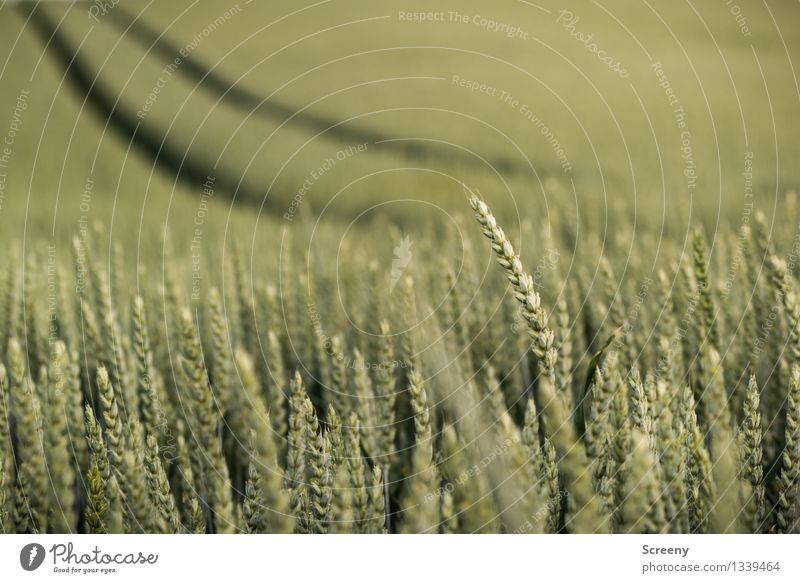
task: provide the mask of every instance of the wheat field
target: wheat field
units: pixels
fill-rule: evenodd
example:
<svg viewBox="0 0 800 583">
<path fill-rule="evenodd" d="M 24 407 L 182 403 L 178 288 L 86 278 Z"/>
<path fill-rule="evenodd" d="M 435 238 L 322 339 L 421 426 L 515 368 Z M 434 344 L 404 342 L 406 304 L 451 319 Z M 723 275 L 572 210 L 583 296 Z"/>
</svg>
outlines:
<svg viewBox="0 0 800 583">
<path fill-rule="evenodd" d="M 612 0 L 567 8 L 558 2 L 438 2 L 417 9 L 404 1 L 219 4 L 191 2 L 0 2 L 0 533 L 517 533 L 800 533 L 800 233 L 796 59 L 798 3 L 755 2 L 661 5 Z"/>
<path fill-rule="evenodd" d="M 131 285 L 118 247 L 106 263 L 98 232 L 74 239 L 71 266 L 32 252 L 21 271 L 10 262 L 2 294 L 1 412 L 7 423 L 1 444 L 0 524 L 5 532 L 299 532 L 303 533 L 570 532 L 796 532 L 798 528 L 798 464 L 800 460 L 800 310 L 795 285 L 798 238 L 775 243 L 761 214 L 725 240 L 725 258 L 709 265 L 706 237 L 699 228 L 692 236 L 692 249 L 651 276 L 645 264 L 629 276 L 638 287 L 617 286 L 613 262 L 601 258 L 592 292 L 587 265 L 578 267 L 581 276 L 562 283 L 557 255 L 531 269 L 480 197 L 472 195 L 468 201 L 476 217 L 444 236 L 466 248 L 463 273 L 456 275 L 442 250 L 397 246 L 391 271 L 370 262 L 345 274 L 308 269 L 312 260 L 324 266 L 337 260 L 284 245 L 275 272 L 247 269 L 254 264 L 243 245 L 233 244 L 227 280 L 200 296 L 179 284 L 175 275 L 186 258 L 165 256 L 163 278 L 140 274 L 138 288 Z M 565 249 L 567 235 L 541 232 L 529 225 L 522 233 L 543 249 Z M 331 312 L 344 305 L 349 326 L 332 328 Z M 477 257 L 495 255 L 500 268 L 481 271 Z M 427 258 L 409 270 L 409 255 Z M 347 257 L 351 265 L 362 265 L 355 250 Z"/>
</svg>

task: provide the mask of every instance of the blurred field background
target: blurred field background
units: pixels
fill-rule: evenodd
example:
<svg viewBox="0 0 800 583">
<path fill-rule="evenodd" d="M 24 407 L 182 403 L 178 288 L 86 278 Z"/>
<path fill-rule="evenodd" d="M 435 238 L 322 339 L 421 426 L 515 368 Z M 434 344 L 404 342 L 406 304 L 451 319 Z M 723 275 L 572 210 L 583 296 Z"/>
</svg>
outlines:
<svg viewBox="0 0 800 583">
<path fill-rule="evenodd" d="M 299 207 L 311 214 L 368 222 L 376 217 L 439 220 L 448 212 L 465 210 L 461 182 L 480 192 L 505 213 L 534 217 L 555 209 L 570 221 L 588 223 L 603 239 L 617 220 L 683 237 L 690 221 L 703 220 L 712 231 L 719 220 L 736 222 L 744 203 L 745 152 L 753 152 L 754 203 L 772 218 L 797 184 L 798 84 L 795 69 L 800 8 L 796 2 L 680 3 L 545 3 L 411 2 L 226 3 L 125 1 L 120 3 L 48 2 L 38 6 L 89 69 L 97 87 L 115 99 L 115 114 L 127 117 L 199 166 L 242 181 L 237 194 L 218 187 L 205 225 L 222 230 L 231 218 L 253 221 L 253 210 L 274 218 L 285 214 L 302 183 L 327 159 L 357 144 L 350 134 L 372 136 L 364 151 L 337 163 L 312 184 Z M 17 239 L 42 227 L 71 238 L 87 181 L 92 180 L 91 217 L 111 225 L 117 233 L 168 226 L 177 229 L 195 214 L 200 188 L 165 171 L 128 136 L 121 135 L 70 81 L 52 43 L 47 51 L 27 12 L 29 3 L 5 2 L 0 9 L 0 109 L 3 135 L 11 123 L 19 92 L 29 92 L 4 185 L 2 236 Z M 167 72 L 169 62 L 135 26 L 144 25 L 208 72 L 265 101 L 263 107 L 244 107 L 188 74 L 185 64 Z M 696 173 L 696 187 L 688 188 L 680 129 L 652 65 L 658 61 L 684 111 Z M 593 35 L 597 46 L 623 65 L 629 76 L 621 78 L 569 32 Z M 543 131 L 524 116 L 524 105 L 538 117 L 564 151 L 560 160 Z M 487 29 L 483 17 L 520 29 L 515 38 Z M 409 22 L 403 13 L 440 12 L 444 21 Z M 458 86 L 453 76 L 497 89 L 495 95 Z M 308 126 L 309 116 L 334 126 L 321 131 Z M 386 139 L 401 141 L 417 153 L 411 156 Z M 580 19 L 569 30 L 564 9 Z M 160 84 L 156 100 L 147 106 L 148 97 Z M 513 105 L 499 97 L 503 91 L 519 104 Z M 274 112 L 275 103 L 294 113 Z"/>
</svg>

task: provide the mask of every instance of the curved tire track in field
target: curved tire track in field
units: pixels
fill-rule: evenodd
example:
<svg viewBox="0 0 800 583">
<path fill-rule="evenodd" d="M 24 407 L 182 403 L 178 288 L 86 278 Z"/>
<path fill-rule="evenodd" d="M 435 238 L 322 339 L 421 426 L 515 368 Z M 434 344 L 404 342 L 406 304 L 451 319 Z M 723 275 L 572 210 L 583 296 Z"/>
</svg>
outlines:
<svg viewBox="0 0 800 583">
<path fill-rule="evenodd" d="M 270 98 L 266 99 L 224 78 L 222 74 L 205 66 L 192 55 L 184 57 L 180 54 L 180 48 L 141 20 L 140 16 L 129 14 L 118 5 L 105 16 L 118 29 L 132 38 L 148 51 L 152 51 L 169 64 L 179 57 L 182 63 L 177 72 L 190 78 L 196 85 L 216 94 L 224 102 L 280 123 L 290 119 L 289 123 L 333 139 L 349 143 L 380 143 L 381 149 L 392 150 L 408 158 L 420 160 L 433 160 L 452 163 L 459 162 L 473 166 L 476 158 L 455 151 L 403 140 L 395 140 L 388 136 L 345 125 L 337 120 L 307 112 L 298 112 L 295 108 Z M 487 158 L 488 162 L 500 173 L 530 173 L 530 168 L 506 158 Z"/>
<path fill-rule="evenodd" d="M 188 156 L 184 150 L 170 143 L 164 135 L 141 122 L 134 113 L 119 103 L 118 96 L 98 82 L 87 63 L 69 42 L 64 34 L 39 5 L 32 6 L 21 2 L 17 7 L 25 16 L 29 16 L 34 31 L 53 58 L 63 67 L 67 81 L 80 93 L 103 121 L 125 141 L 129 141 L 142 153 L 147 156 L 158 166 L 178 179 L 193 186 L 202 185 L 210 175 L 214 178 L 216 187 L 237 202 L 259 205 L 264 193 L 247 185 L 237 177 L 215 168 L 211 164 Z"/>
</svg>

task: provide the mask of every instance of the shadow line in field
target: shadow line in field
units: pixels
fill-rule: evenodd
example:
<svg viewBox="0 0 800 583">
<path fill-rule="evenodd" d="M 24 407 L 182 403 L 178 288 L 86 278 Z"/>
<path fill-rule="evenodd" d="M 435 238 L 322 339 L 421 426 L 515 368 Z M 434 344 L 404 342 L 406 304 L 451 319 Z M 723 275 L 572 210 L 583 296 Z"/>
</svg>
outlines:
<svg viewBox="0 0 800 583">
<path fill-rule="evenodd" d="M 451 150 L 411 141 L 399 140 L 394 136 L 380 134 L 343 124 L 338 120 L 307 112 L 298 112 L 296 108 L 271 98 L 265 98 L 227 79 L 217 71 L 203 64 L 191 54 L 183 56 L 180 48 L 155 29 L 141 20 L 140 15 L 132 15 L 117 5 L 106 17 L 114 26 L 137 42 L 148 51 L 152 51 L 169 64 L 180 58 L 181 65 L 178 72 L 193 81 L 196 85 L 216 94 L 223 102 L 281 123 L 286 121 L 334 140 L 350 143 L 379 143 L 382 150 L 393 151 L 411 159 L 462 163 L 474 166 L 476 159 Z M 487 158 L 497 172 L 508 173 L 531 173 L 530 167 L 506 158 Z"/>
<path fill-rule="evenodd" d="M 272 204 L 263 205 L 267 192 L 250 184 L 237 173 L 232 173 L 188 153 L 185 148 L 170 141 L 164 133 L 138 117 L 135 111 L 124 105 L 116 92 L 102 84 L 98 75 L 58 25 L 39 4 L 20 3 L 16 5 L 17 10 L 25 17 L 47 52 L 63 68 L 65 81 L 73 87 L 106 126 L 165 172 L 191 187 L 203 187 L 212 176 L 216 192 L 238 204 L 266 206 L 269 213 Z M 180 70 L 190 73 L 193 78 L 202 79 L 208 88 L 228 96 L 240 106 L 250 107 L 257 103 L 255 110 L 276 119 L 288 119 L 331 139 L 360 143 L 369 142 L 382 149 L 400 152 L 407 156 L 426 160 L 439 159 L 453 163 L 463 162 L 474 168 L 476 160 L 473 156 L 415 141 L 393 138 L 362 131 L 322 117 L 297 111 L 284 104 L 264 100 L 249 92 L 227 85 L 225 80 L 206 70 L 198 63 L 190 63 L 184 59 Z M 495 171 L 505 173 L 523 172 L 530 173 L 532 169 L 505 159 L 484 159 Z M 175 47 L 169 43 L 161 45 L 160 54 L 165 57 Z M 158 35 L 151 29 L 144 28 L 143 36 Z M 119 5 L 110 14 L 120 9 Z"/>
<path fill-rule="evenodd" d="M 213 177 L 215 188 L 227 194 L 231 199 L 257 205 L 265 194 L 246 184 L 239 178 L 188 155 L 185 150 L 170 143 L 163 134 L 149 127 L 136 117 L 136 113 L 122 106 L 118 97 L 100 83 L 87 63 L 69 42 L 64 34 L 39 5 L 20 3 L 16 8 L 29 19 L 29 23 L 49 53 L 63 68 L 67 82 L 72 85 L 108 126 L 123 139 L 130 142 L 157 165 L 180 180 L 194 186 L 201 186 Z"/>
</svg>

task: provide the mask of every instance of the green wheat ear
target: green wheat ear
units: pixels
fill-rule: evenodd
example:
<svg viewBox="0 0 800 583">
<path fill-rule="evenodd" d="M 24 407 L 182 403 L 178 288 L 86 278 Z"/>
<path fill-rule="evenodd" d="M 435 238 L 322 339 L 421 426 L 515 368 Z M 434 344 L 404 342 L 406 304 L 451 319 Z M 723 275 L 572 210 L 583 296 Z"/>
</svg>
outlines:
<svg viewBox="0 0 800 583">
<path fill-rule="evenodd" d="M 759 388 L 755 375 L 751 373 L 744 401 L 743 412 L 743 426 L 741 430 L 742 458 L 743 463 L 741 473 L 743 479 L 747 480 L 751 487 L 752 494 L 745 502 L 745 508 L 748 515 L 750 530 L 755 533 L 761 531 L 765 515 L 765 492 L 763 482 L 763 459 L 762 441 L 763 431 L 759 406 Z"/>
<path fill-rule="evenodd" d="M 578 444 L 561 397 L 557 394 L 552 380 L 557 359 L 557 353 L 554 343 L 555 337 L 548 325 L 548 318 L 541 305 L 541 298 L 534 288 L 531 276 L 524 272 L 521 261 L 504 232 L 484 202 L 474 195 L 469 198 L 476 217 L 486 237 L 490 240 L 498 261 L 512 286 L 515 297 L 522 307 L 522 313 L 528 325 L 533 344 L 533 350 L 539 359 L 544 374 L 540 377 L 539 391 L 546 406 L 543 410 L 548 430 L 552 432 L 552 440 L 557 452 L 564 457 L 562 466 L 565 473 L 565 481 L 575 504 L 576 514 L 568 520 L 568 526 L 576 532 L 604 532 L 608 527 L 607 520 L 601 508 L 590 481 L 583 469 L 587 466 L 584 450 Z"/>
<path fill-rule="evenodd" d="M 412 406 L 414 412 L 415 434 L 415 442 L 411 466 L 411 476 L 406 482 L 406 491 L 402 504 L 404 508 L 400 531 L 407 533 L 427 533 L 436 532 L 439 522 L 440 504 L 437 490 L 438 478 L 433 461 L 433 452 L 429 409 L 427 402 L 427 395 L 422 378 L 413 369 L 409 375 Z"/>
<path fill-rule="evenodd" d="M 541 305 L 541 297 L 534 287 L 532 277 L 524 271 L 519 257 L 515 252 L 512 245 L 485 203 L 473 194 L 470 199 L 470 203 L 475 213 L 476 218 L 486 237 L 490 240 L 498 262 L 504 270 L 513 289 L 515 297 L 522 307 L 522 313 L 529 327 L 529 332 L 534 342 L 533 349 L 542 364 L 544 373 L 552 376 L 557 360 L 557 352 L 554 346 L 555 337 L 548 325 L 548 318 Z"/>
<path fill-rule="evenodd" d="M 310 479 L 309 490 L 311 502 L 312 517 L 311 530 L 316 533 L 326 533 L 328 526 L 327 522 L 332 511 L 331 505 L 333 472 L 333 466 L 329 442 L 322 433 L 317 430 L 314 436 L 308 436 L 313 440 L 310 454 Z"/>
<path fill-rule="evenodd" d="M 118 400 L 106 369 L 101 366 L 97 372 L 97 384 L 102 406 L 102 412 L 105 423 L 105 432 L 110 464 L 115 474 L 121 475 L 122 469 L 122 460 L 126 447 L 123 425 L 118 405 Z M 120 480 L 118 475 L 118 481 L 123 493 L 127 488 L 125 476 Z"/>
<path fill-rule="evenodd" d="M 690 533 L 705 533 L 709 531 L 710 513 L 715 501 L 716 496 L 712 474 L 711 460 L 701 432 L 698 426 L 695 408 L 694 394 L 691 388 L 687 386 L 684 392 L 684 399 L 683 422 L 686 429 L 686 439 L 685 444 L 687 452 L 686 473 L 687 503 Z"/>
<path fill-rule="evenodd" d="M 310 438 L 312 431 L 308 421 L 313 418 L 313 407 L 306 393 L 303 381 L 300 373 L 296 371 L 290 387 L 290 404 L 289 427 L 287 439 L 286 467 L 284 475 L 284 487 L 290 494 L 290 506 L 292 515 L 299 519 L 296 525 L 296 530 L 304 532 L 306 523 L 305 516 L 307 512 L 307 498 L 305 497 L 307 485 L 307 470 L 313 442 Z"/>
<path fill-rule="evenodd" d="M 26 430 L 17 433 L 18 479 L 23 499 L 27 501 L 25 514 L 29 517 L 28 526 L 34 531 L 45 532 L 47 528 L 48 479 L 45 459 L 41 404 L 38 391 L 26 367 L 21 344 L 13 338 L 9 341 L 8 352 L 8 360 L 11 384 L 10 389 L 10 397 L 11 413 L 17 426 Z"/>
<path fill-rule="evenodd" d="M 372 534 L 382 534 L 386 532 L 385 528 L 386 524 L 386 511 L 384 485 L 384 477 L 380 466 L 373 466 L 372 479 L 368 492 L 370 502 L 368 524 L 368 532 Z"/>
<path fill-rule="evenodd" d="M 9 501 L 13 500 L 14 490 L 13 452 L 11 444 L 10 433 L 3 428 L 9 427 L 8 406 L 8 395 L 9 381 L 5 366 L 0 361 L 0 426 L 0 464 L 3 464 L 3 483 L 0 489 L 0 497 L 2 497 L 2 504 L 0 504 L 0 513 L 3 513 L 5 527 L 3 532 L 11 532 Z"/>
<path fill-rule="evenodd" d="M 694 272 L 700 299 L 700 312 L 702 324 L 701 334 L 706 335 L 712 347 L 719 349 L 720 343 L 715 303 L 708 275 L 705 239 L 702 231 L 699 227 L 695 232 L 693 237 L 694 265 Z"/>
<path fill-rule="evenodd" d="M 800 366 L 796 365 L 792 368 L 786 416 L 786 422 L 785 445 L 782 458 L 782 466 L 778 484 L 778 501 L 777 524 L 778 530 L 783 533 L 797 533 L 800 526 L 800 508 L 798 502 L 798 487 L 800 487 Z"/>
<path fill-rule="evenodd" d="M 47 420 L 45 435 L 46 439 L 46 455 L 51 481 L 49 508 L 51 528 L 58 532 L 73 532 L 77 530 L 77 517 L 75 513 L 75 471 L 70 454 L 70 442 L 71 438 L 67 421 L 67 395 L 70 371 L 70 365 L 64 343 L 59 341 L 53 345 L 48 376 L 48 391 L 49 399 L 46 416 Z"/>
<path fill-rule="evenodd" d="M 97 454 L 93 452 L 91 463 L 87 478 L 88 486 L 88 500 L 85 518 L 88 532 L 95 534 L 107 533 L 108 529 L 105 520 L 105 516 L 108 509 L 108 502 L 106 494 L 107 487 L 106 482 L 99 467 L 99 461 L 97 458 Z"/>
<path fill-rule="evenodd" d="M 206 484 L 206 494 L 210 506 L 214 514 L 214 525 L 218 532 L 231 532 L 234 523 L 232 494 L 227 466 L 222 455 L 222 446 L 217 434 L 219 424 L 218 405 L 214 400 L 197 330 L 188 309 L 184 309 L 180 316 L 182 369 L 191 404 L 192 414 L 192 432 L 201 451 L 204 452 L 197 464 L 197 474 Z"/>
<path fill-rule="evenodd" d="M 279 448 L 272 430 L 269 414 L 259 400 L 254 400 L 247 409 L 247 425 L 249 429 L 249 449 L 251 456 L 248 462 L 248 481 L 250 489 L 245 498 L 252 506 L 243 511 L 245 518 L 250 515 L 255 522 L 250 527 L 261 529 L 254 532 L 291 533 L 295 525 L 295 516 L 292 510 L 290 494 L 283 487 L 283 472 L 278 463 Z M 238 350 L 235 357 L 238 370 L 247 394 L 258 395 L 260 390 L 252 361 L 247 353 L 242 350 Z"/>
<path fill-rule="evenodd" d="M 160 459 L 158 442 L 154 435 L 148 434 L 145 443 L 144 468 L 148 489 L 153 506 L 147 526 L 148 532 L 165 533 L 176 533 L 180 531 L 180 524 L 179 519 L 170 485 Z"/>
<path fill-rule="evenodd" d="M 369 500 L 366 487 L 366 471 L 360 444 L 360 425 L 357 414 L 352 412 L 345 431 L 345 443 L 346 467 L 351 479 L 354 525 L 353 523 L 354 533 L 368 532 L 368 518 L 370 511 Z"/>
<path fill-rule="evenodd" d="M 11 479 L 10 465 L 5 453 L 0 453 L 0 533 L 5 534 L 9 534 L 14 532 L 12 517 L 9 507 L 9 491 L 12 480 Z"/>
<path fill-rule="evenodd" d="M 333 492 L 332 515 L 329 525 L 328 530 L 331 534 L 346 534 L 354 532 L 353 517 L 353 492 L 346 466 L 341 466 L 336 473 L 333 482 Z"/>
</svg>

